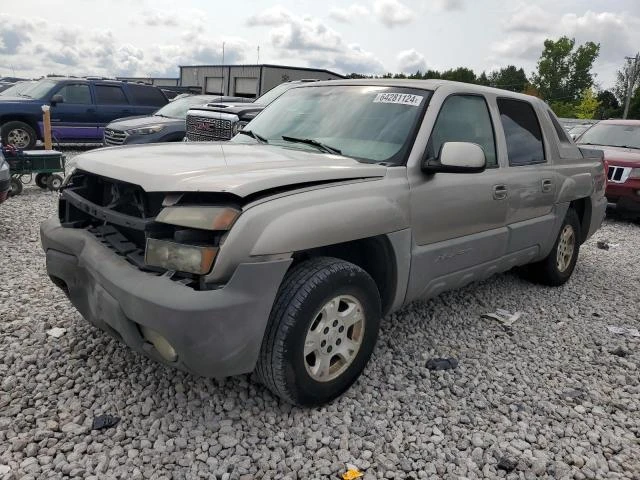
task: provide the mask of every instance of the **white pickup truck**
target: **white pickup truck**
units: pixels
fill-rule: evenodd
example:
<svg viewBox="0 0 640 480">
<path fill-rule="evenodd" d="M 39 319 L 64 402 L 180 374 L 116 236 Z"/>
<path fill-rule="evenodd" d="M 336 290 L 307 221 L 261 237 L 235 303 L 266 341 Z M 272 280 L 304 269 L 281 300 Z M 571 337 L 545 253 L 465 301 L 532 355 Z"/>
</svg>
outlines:
<svg viewBox="0 0 640 480">
<path fill-rule="evenodd" d="M 486 87 L 441 81 L 350 80 L 312 83 L 290 89 L 265 109 L 230 141 L 129 146 L 100 149 L 79 156 L 61 191 L 59 216 L 41 224 L 41 234 L 49 275 L 88 321 L 134 348 L 164 363 L 204 376 L 217 377 L 256 371 L 261 381 L 284 400 L 303 405 L 321 404 L 339 396 L 360 376 L 373 351 L 382 317 L 410 302 L 431 297 L 515 267 L 524 267 L 527 278 L 549 285 L 561 285 L 571 277 L 581 245 L 600 227 L 606 209 L 604 169 L 601 152 L 577 148 L 544 102 L 536 98 Z"/>
</svg>

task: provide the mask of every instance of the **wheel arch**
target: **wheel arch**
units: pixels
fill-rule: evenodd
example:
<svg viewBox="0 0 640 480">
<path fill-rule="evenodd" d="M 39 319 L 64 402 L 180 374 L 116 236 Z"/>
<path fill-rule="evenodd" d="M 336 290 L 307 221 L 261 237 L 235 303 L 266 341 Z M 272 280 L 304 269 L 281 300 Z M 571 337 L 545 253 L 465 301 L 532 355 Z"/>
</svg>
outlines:
<svg viewBox="0 0 640 480">
<path fill-rule="evenodd" d="M 294 252 L 291 268 L 305 260 L 316 257 L 334 257 L 355 264 L 367 272 L 375 282 L 380 296 L 383 316 L 390 312 L 395 305 L 398 294 L 404 292 L 397 292 L 403 283 L 399 281 L 399 270 L 404 270 L 399 266 L 396 249 L 387 235 L 379 235 L 351 241 Z"/>
<path fill-rule="evenodd" d="M 23 114 L 6 114 L 0 116 L 0 130 L 3 130 L 5 124 L 9 122 L 15 121 L 19 121 L 25 123 L 35 130 L 36 134 L 36 139 L 42 139 L 40 129 L 38 125 L 38 120 L 31 115 Z"/>
<path fill-rule="evenodd" d="M 586 241 L 590 226 L 590 220 L 592 216 L 592 207 L 591 203 L 590 198 L 584 197 L 586 198 L 581 198 L 571 201 L 569 207 L 573 209 L 577 214 L 580 221 L 580 240 L 579 238 L 581 244 Z"/>
</svg>

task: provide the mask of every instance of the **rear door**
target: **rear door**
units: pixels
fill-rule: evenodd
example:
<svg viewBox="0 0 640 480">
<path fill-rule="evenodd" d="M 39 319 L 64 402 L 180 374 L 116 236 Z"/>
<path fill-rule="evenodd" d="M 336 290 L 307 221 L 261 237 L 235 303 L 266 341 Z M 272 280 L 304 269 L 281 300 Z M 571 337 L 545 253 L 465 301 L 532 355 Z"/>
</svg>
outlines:
<svg viewBox="0 0 640 480">
<path fill-rule="evenodd" d="M 115 119 L 135 115 L 134 109 L 126 95 L 121 84 L 111 84 L 95 83 L 93 87 L 96 109 L 97 122 L 101 136 L 103 127 Z"/>
<path fill-rule="evenodd" d="M 70 142 L 85 141 L 89 142 L 96 141 L 99 137 L 97 129 L 96 111 L 89 84 L 80 82 L 76 83 L 66 83 L 56 90 L 51 95 L 62 95 L 63 101 L 51 106 L 52 134 L 55 140 L 62 142 Z"/>
<path fill-rule="evenodd" d="M 515 252 L 530 247 L 544 244 L 554 223 L 555 218 L 552 212 L 554 203 L 557 180 L 552 167 L 550 151 L 543 135 L 540 120 L 534 106 L 528 101 L 510 98 L 498 98 L 497 103 L 507 148 L 508 166 L 506 170 L 506 188 L 509 206 L 507 220 L 510 231 L 508 251 Z"/>
<path fill-rule="evenodd" d="M 126 91 L 132 105 L 135 115 L 150 115 L 169 102 L 167 98 L 159 88 L 153 86 L 137 84 L 126 84 Z"/>
</svg>

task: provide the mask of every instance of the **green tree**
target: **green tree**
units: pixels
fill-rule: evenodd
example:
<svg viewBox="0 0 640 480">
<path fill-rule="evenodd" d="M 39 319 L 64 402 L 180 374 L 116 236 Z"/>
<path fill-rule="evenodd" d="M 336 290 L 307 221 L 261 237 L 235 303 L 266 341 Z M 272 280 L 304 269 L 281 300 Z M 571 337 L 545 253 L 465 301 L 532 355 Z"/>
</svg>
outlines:
<svg viewBox="0 0 640 480">
<path fill-rule="evenodd" d="M 630 106 L 627 119 L 640 119 L 640 88 L 635 90 L 635 94 L 631 97 Z M 619 117 L 622 115 L 618 115 Z"/>
<path fill-rule="evenodd" d="M 622 116 L 622 111 L 621 106 L 618 100 L 613 92 L 609 90 L 599 91 L 597 98 L 600 106 L 596 115 L 596 118 L 603 119 L 613 118 Z"/>
<path fill-rule="evenodd" d="M 599 55 L 600 45 L 592 42 L 588 42 L 576 48 L 575 40 L 564 36 L 557 40 L 547 39 L 544 43 L 544 48 L 537 65 L 537 72 L 532 75 L 532 82 L 546 101 L 574 102 L 578 101 L 583 91 L 593 86 L 594 82 L 594 75 L 592 71 L 593 64 Z"/>
<path fill-rule="evenodd" d="M 476 81 L 477 84 L 485 86 L 490 86 L 490 81 L 486 73 L 486 72 L 483 71 L 477 78 Z"/>
<path fill-rule="evenodd" d="M 600 105 L 595 93 L 592 88 L 588 88 L 583 91 L 580 101 L 576 107 L 576 117 L 582 119 L 594 119 Z"/>
<path fill-rule="evenodd" d="M 440 72 L 436 70 L 427 70 L 423 76 L 424 79 L 438 79 L 442 78 L 442 76 Z"/>
<path fill-rule="evenodd" d="M 529 82 L 525 72 L 523 68 L 518 69 L 515 65 L 510 65 L 506 67 L 496 71 L 491 72 L 488 77 L 489 85 L 493 87 L 499 88 L 516 92 L 524 92 Z"/>
<path fill-rule="evenodd" d="M 441 77 L 442 79 L 467 83 L 476 83 L 476 76 L 473 70 L 465 67 L 457 67 L 459 68 L 449 70 L 442 72 Z"/>
<path fill-rule="evenodd" d="M 549 103 L 550 107 L 559 118 L 575 118 L 577 113 L 576 112 L 576 105 L 572 102 L 555 101 Z"/>
</svg>

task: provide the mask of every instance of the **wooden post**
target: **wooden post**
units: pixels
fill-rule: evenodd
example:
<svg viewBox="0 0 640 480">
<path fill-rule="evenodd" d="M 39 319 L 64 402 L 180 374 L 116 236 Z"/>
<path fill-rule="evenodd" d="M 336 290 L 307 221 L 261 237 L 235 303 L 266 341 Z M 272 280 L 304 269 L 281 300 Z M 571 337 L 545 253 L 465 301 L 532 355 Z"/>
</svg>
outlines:
<svg viewBox="0 0 640 480">
<path fill-rule="evenodd" d="M 51 128 L 50 109 L 50 105 L 42 105 L 43 117 L 43 130 L 44 136 L 45 150 L 52 150 L 52 141 Z"/>
</svg>

